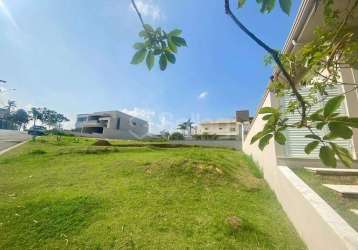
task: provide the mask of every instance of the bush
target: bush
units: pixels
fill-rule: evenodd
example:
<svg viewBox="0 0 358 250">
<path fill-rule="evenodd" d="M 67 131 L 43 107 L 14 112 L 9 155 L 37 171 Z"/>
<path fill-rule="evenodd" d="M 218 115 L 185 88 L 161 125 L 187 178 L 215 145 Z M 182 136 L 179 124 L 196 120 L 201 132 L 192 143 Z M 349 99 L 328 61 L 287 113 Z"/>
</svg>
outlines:
<svg viewBox="0 0 358 250">
<path fill-rule="evenodd" d="M 183 134 L 182 134 L 178 132 L 175 132 L 171 134 L 169 139 L 172 140 L 184 140 L 184 138 Z"/>
<path fill-rule="evenodd" d="M 98 140 L 92 145 L 97 146 L 112 146 L 112 145 L 109 141 L 105 140 Z"/>
</svg>

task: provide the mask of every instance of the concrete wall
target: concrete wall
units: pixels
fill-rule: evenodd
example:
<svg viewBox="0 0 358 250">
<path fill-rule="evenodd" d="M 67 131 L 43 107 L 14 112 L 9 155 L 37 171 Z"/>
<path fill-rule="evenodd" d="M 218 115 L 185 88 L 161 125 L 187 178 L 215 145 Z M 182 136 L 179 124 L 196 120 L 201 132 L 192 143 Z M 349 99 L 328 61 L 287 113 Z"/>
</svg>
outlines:
<svg viewBox="0 0 358 250">
<path fill-rule="evenodd" d="M 275 193 L 284 210 L 309 249 L 320 250 L 335 249 L 333 250 L 354 249 L 358 249 L 358 233 L 351 227 L 321 198 L 286 166 L 279 166 L 280 159 L 276 157 L 281 149 L 272 139 L 268 146 L 261 152 L 258 147 L 258 142 L 252 145 L 250 143 L 252 137 L 263 128 L 265 122 L 261 119 L 262 115 L 258 115 L 253 122 L 252 127 L 247 136 L 243 144 L 243 150 L 246 154 L 251 155 L 258 164 L 262 171 L 265 179 L 271 188 Z M 260 107 L 271 106 L 277 106 L 277 100 L 272 94 L 268 93 Z"/>
<path fill-rule="evenodd" d="M 240 140 L 183 140 L 181 141 L 170 141 L 169 143 L 175 144 L 192 145 L 204 146 L 215 147 L 221 147 L 239 150 L 243 149 L 242 148 L 242 144 Z"/>
<path fill-rule="evenodd" d="M 252 137 L 263 129 L 265 123 L 262 119 L 262 115 L 258 115 L 253 122 L 252 126 L 243 143 L 243 151 L 247 154 L 253 157 L 253 158 L 258 164 L 261 168 L 266 179 L 270 186 L 274 185 L 276 177 L 276 173 L 275 170 L 277 165 L 277 161 L 276 154 L 277 156 L 276 148 L 274 140 L 270 140 L 269 146 L 268 144 L 262 152 L 258 147 L 258 141 L 251 145 L 250 143 Z M 274 106 L 276 102 L 275 98 L 272 94 L 268 93 L 263 102 L 262 107 L 270 106 Z"/>
<path fill-rule="evenodd" d="M 328 250 L 358 249 L 358 233 L 345 221 L 319 196 L 306 184 L 291 171 L 288 167 L 282 166 L 276 167 L 276 180 L 271 187 L 274 189 L 276 195 L 287 215 L 306 244 L 309 249 L 318 250 Z"/>
<path fill-rule="evenodd" d="M 358 117 L 358 91 L 357 89 L 352 91 L 352 89 L 357 86 L 349 85 L 345 85 L 343 86 L 344 92 L 348 92 L 346 95 L 346 100 L 347 106 L 346 108 L 349 116 L 352 117 Z M 343 82 L 354 83 L 358 83 L 358 70 L 350 69 L 341 69 L 341 75 Z M 358 129 L 353 129 L 353 151 L 354 151 L 353 155 L 355 159 L 358 159 Z"/>
</svg>

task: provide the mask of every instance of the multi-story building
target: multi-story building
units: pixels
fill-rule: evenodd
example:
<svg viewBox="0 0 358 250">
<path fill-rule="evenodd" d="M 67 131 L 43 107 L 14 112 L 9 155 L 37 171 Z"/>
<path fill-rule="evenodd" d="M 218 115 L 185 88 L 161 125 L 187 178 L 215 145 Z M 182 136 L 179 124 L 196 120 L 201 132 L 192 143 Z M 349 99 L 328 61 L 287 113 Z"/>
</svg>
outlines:
<svg viewBox="0 0 358 250">
<path fill-rule="evenodd" d="M 97 112 L 89 114 L 81 114 L 77 115 L 77 120 L 75 125 L 76 131 L 82 134 L 91 135 L 95 137 L 107 138 L 112 139 L 139 139 L 145 137 L 148 133 L 149 127 L 148 122 L 138 118 L 129 115 L 119 111 L 105 111 L 103 112 Z"/>
<path fill-rule="evenodd" d="M 245 110 L 243 111 L 236 111 L 236 119 L 231 119 L 215 120 L 202 122 L 197 126 L 196 130 L 196 134 L 201 135 L 205 134 L 212 135 L 216 135 L 220 137 L 227 137 L 231 138 L 240 137 L 243 132 L 247 131 L 250 124 L 249 110 Z"/>
</svg>

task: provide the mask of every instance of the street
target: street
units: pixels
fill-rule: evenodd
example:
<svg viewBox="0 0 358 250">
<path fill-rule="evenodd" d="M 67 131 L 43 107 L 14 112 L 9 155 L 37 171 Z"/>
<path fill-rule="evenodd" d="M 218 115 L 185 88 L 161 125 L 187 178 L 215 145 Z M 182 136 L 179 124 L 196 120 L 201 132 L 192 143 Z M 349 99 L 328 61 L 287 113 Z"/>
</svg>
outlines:
<svg viewBox="0 0 358 250">
<path fill-rule="evenodd" d="M 6 130 L 0 129 L 0 152 L 10 147 L 16 145 L 14 144 L 20 143 L 32 137 L 27 134 L 27 133 L 14 130 Z"/>
</svg>

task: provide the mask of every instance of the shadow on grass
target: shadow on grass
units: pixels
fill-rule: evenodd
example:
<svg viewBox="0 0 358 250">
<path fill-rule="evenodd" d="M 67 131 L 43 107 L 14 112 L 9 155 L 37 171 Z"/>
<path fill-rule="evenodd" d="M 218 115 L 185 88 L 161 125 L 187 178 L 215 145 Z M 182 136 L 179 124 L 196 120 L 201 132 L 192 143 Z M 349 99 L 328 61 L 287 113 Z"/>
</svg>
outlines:
<svg viewBox="0 0 358 250">
<path fill-rule="evenodd" d="M 28 246 L 36 242 L 37 246 L 31 245 L 35 248 L 42 245 L 47 240 L 61 240 L 65 241 L 68 236 L 75 234 L 90 224 L 90 220 L 100 206 L 100 201 L 91 197 L 75 197 L 77 198 L 62 200 L 46 200 L 27 203 L 23 206 L 12 207 L 5 209 L 0 209 L 0 221 L 3 223 L 0 228 L 0 248 L 4 249 L 13 248 L 24 246 Z"/>
</svg>

